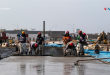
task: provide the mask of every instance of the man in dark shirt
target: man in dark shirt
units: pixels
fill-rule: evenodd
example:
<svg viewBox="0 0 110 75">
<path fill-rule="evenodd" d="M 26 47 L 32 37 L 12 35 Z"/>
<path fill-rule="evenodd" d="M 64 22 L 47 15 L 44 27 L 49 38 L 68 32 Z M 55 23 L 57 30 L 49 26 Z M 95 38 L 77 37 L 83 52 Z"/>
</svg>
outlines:
<svg viewBox="0 0 110 75">
<path fill-rule="evenodd" d="M 73 42 L 71 41 L 72 42 L 68 42 L 66 46 L 66 50 L 65 48 L 66 54 L 65 52 L 66 56 L 65 54 L 66 57 L 67 53 L 71 53 L 69 54 L 77 56 L 75 55 L 77 55 L 77 51 L 75 46 Z"/>
<path fill-rule="evenodd" d="M 40 45 L 42 45 L 44 43 L 44 39 L 45 38 L 41 37 L 41 33 L 39 32 L 37 37 L 36 42 L 37 43 Z"/>
<path fill-rule="evenodd" d="M 41 33 L 39 31 L 36 41 L 36 43 L 40 44 L 39 45 L 39 49 L 37 51 L 38 54 L 40 50 L 40 55 L 42 52 L 42 50 L 41 49 L 44 43 L 44 39 L 45 38 L 41 37 Z"/>
<path fill-rule="evenodd" d="M 77 45 L 78 51 L 77 49 L 78 55 L 84 55 L 84 48 L 83 47 L 84 43 L 85 39 L 84 41 L 85 36 L 83 35 L 82 31 L 79 31 L 79 34 L 77 38 Z"/>
</svg>

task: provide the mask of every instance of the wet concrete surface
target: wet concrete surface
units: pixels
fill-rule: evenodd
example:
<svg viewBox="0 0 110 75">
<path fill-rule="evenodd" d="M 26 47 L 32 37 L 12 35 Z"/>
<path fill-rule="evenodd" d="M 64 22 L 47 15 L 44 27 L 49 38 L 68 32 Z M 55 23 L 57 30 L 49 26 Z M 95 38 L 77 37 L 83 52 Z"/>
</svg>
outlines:
<svg viewBox="0 0 110 75">
<path fill-rule="evenodd" d="M 43 56 L 10 56 L 10 57 L 2 59 L 1 61 L 0 59 L 0 75 L 110 75 L 110 69 L 109 71 L 110 65 L 106 64 L 103 63 L 97 60 L 87 61 L 82 61 L 80 62 L 80 66 L 75 66 L 74 63 L 75 62 L 78 60 L 85 59 L 94 59 L 91 57 L 59 57 Z M 53 49 L 53 55 L 62 55 L 63 53 L 62 54 L 62 49 L 60 48 L 45 48 L 45 54 L 50 55 Z M 1 52 L 3 51 L 2 55 L 3 54 L 5 50 L 5 53 L 6 55 L 11 53 L 7 51 L 11 51 L 13 49 L 6 49 L 2 50 L 4 49 L 0 50 Z M 13 51 L 15 51 L 14 48 Z"/>
<path fill-rule="evenodd" d="M 84 61 L 80 62 L 80 66 L 76 66 L 75 67 L 74 62 L 80 59 L 91 59 L 89 58 L 94 59 L 90 57 L 59 57 L 43 56 L 10 56 L 12 57 L 5 58 L 1 60 L 0 61 L 0 75 L 110 75 L 110 69 L 109 71 L 110 65 L 106 64 L 102 64 L 104 63 L 97 61 L 99 60 L 91 61 Z"/>
</svg>

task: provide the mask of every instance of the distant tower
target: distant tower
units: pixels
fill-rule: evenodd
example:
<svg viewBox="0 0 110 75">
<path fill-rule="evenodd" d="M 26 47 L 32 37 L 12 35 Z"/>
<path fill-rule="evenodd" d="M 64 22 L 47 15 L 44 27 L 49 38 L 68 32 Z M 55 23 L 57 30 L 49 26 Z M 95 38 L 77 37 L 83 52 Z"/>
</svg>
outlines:
<svg viewBox="0 0 110 75">
<path fill-rule="evenodd" d="M 35 28 L 31 28 L 31 30 L 35 30 Z"/>
<path fill-rule="evenodd" d="M 81 30 L 79 29 L 75 29 L 75 33 L 79 34 L 77 33 Z"/>
</svg>

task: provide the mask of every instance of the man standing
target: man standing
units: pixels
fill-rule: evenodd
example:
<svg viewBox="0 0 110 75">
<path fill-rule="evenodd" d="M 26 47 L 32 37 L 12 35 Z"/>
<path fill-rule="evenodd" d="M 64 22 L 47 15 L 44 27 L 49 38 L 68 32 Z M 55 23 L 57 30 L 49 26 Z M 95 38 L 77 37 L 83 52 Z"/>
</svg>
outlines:
<svg viewBox="0 0 110 75">
<path fill-rule="evenodd" d="M 41 37 L 41 33 L 39 31 L 36 41 L 36 43 L 39 44 L 39 49 L 37 50 L 37 54 L 38 54 L 40 50 L 40 55 L 42 53 L 41 46 L 42 48 L 44 43 L 44 39 L 45 38 Z"/>
<path fill-rule="evenodd" d="M 18 34 L 17 36 L 21 37 L 20 38 L 18 46 L 19 46 L 20 52 L 22 55 L 24 51 L 26 55 L 27 54 L 27 50 L 26 39 L 25 30 L 24 32 L 23 30 L 21 35 Z"/>
<path fill-rule="evenodd" d="M 81 55 L 84 55 L 84 50 L 83 46 L 85 43 L 85 37 L 86 35 L 81 32 L 83 31 L 79 31 L 79 34 L 77 38 L 77 42 L 78 46 L 77 44 L 78 50 L 78 54 L 79 56 L 81 52 Z"/>
<path fill-rule="evenodd" d="M 69 31 L 66 31 L 66 33 L 64 37 L 63 38 L 63 49 L 64 57 L 66 53 L 65 52 L 67 43 L 73 40 L 71 38 L 69 35 Z"/>
</svg>

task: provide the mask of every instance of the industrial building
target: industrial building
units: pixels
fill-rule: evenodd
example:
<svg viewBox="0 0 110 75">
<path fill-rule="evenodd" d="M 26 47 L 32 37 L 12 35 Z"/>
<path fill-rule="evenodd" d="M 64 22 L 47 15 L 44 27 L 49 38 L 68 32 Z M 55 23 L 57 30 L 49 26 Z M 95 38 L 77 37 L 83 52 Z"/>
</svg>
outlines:
<svg viewBox="0 0 110 75">
<path fill-rule="evenodd" d="M 71 35 L 73 40 L 77 40 L 77 38 L 78 34 L 74 33 L 70 33 L 70 37 Z"/>
<path fill-rule="evenodd" d="M 5 30 L 4 33 L 5 31 L 6 35 L 8 38 L 9 39 L 17 40 L 17 34 L 21 34 L 23 32 L 21 31 L 25 31 L 26 36 L 27 40 L 31 40 L 35 41 L 36 37 L 37 39 L 37 34 L 40 32 L 42 33 L 42 37 L 43 35 L 43 31 L 34 31 L 22 30 Z M 54 40 L 52 41 L 62 40 L 63 37 L 62 34 L 65 34 L 65 31 L 45 31 L 45 39 L 48 40 Z M 19 39 L 19 38 L 18 37 L 18 39 Z"/>
<path fill-rule="evenodd" d="M 97 39 L 97 37 L 101 36 L 98 34 L 87 34 L 87 39 Z"/>
<path fill-rule="evenodd" d="M 79 34 L 77 33 L 81 30 L 79 29 L 75 29 L 75 33 Z"/>
</svg>

